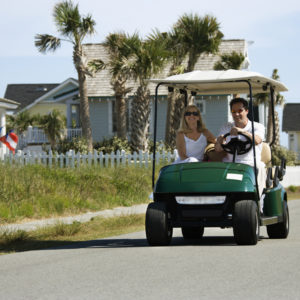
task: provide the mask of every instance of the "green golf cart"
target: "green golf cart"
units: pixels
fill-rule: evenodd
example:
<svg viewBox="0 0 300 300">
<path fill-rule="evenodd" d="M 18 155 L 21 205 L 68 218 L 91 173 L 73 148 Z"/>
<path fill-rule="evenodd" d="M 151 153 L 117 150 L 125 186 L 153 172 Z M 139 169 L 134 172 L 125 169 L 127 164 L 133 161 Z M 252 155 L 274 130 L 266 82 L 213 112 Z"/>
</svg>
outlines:
<svg viewBox="0 0 300 300">
<path fill-rule="evenodd" d="M 199 162 L 167 165 L 161 169 L 157 181 L 155 177 L 155 147 L 154 153 L 152 183 L 153 187 L 153 202 L 148 205 L 146 216 L 146 235 L 149 245 L 156 246 L 170 245 L 174 228 L 181 228 L 184 239 L 199 239 L 203 236 L 205 227 L 233 228 L 233 234 L 237 245 L 256 245 L 259 239 L 260 226 L 267 226 L 267 231 L 269 238 L 287 238 L 289 231 L 289 214 L 286 192 L 280 183 L 285 173 L 285 159 L 282 159 L 280 166 L 270 166 L 271 156 L 270 147 L 274 141 L 269 145 L 264 142 L 261 160 L 266 164 L 266 184 L 262 192 L 259 189 L 257 178 L 257 166 L 254 142 L 249 138 L 244 141 L 238 137 L 232 137 L 229 143 L 225 144 L 223 148 L 227 152 L 233 154 L 233 162 Z M 157 84 L 154 111 L 154 148 L 156 143 L 157 103 L 158 88 L 163 85 L 183 91 L 186 96 L 186 104 L 188 94 L 213 95 L 245 94 L 249 95 L 249 111 L 253 115 L 253 94 L 270 92 L 270 104 L 272 108 L 274 126 L 274 93 L 288 90 L 282 83 L 253 72 L 233 70 L 225 71 L 198 71 L 172 76 L 161 80 L 156 78 L 150 81 Z M 235 162 L 235 157 L 250 151 L 254 154 L 254 166 Z M 261 212 L 260 201 L 262 196 L 264 199 L 263 212 Z M 253 117 L 252 119 L 252 136 L 254 134 Z"/>
</svg>

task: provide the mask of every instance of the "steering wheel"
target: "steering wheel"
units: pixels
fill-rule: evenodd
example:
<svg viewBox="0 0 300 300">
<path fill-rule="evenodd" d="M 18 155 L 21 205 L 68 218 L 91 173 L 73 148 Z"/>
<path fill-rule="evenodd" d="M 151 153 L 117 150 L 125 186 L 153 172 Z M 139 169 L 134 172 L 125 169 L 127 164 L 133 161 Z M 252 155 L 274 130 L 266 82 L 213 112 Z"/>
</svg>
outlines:
<svg viewBox="0 0 300 300">
<path fill-rule="evenodd" d="M 221 144 L 221 145 L 225 152 L 235 155 L 235 154 L 240 155 L 244 154 L 250 151 L 252 147 L 252 141 L 250 137 L 240 132 L 238 132 L 238 136 L 240 135 L 245 137 L 246 139 L 246 141 L 241 140 L 237 137 L 231 138 L 231 139 L 228 143 L 224 144 Z M 231 133 L 226 133 L 223 137 L 226 139 L 230 134 Z"/>
</svg>

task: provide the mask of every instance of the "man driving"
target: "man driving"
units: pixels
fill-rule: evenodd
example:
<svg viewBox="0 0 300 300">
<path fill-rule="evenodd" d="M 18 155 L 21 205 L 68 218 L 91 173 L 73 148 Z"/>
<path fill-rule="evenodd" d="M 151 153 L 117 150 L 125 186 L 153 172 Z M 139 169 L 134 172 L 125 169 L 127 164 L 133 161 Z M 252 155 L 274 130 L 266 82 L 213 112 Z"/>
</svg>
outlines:
<svg viewBox="0 0 300 300">
<path fill-rule="evenodd" d="M 224 136 L 226 133 L 230 133 L 231 136 L 237 136 L 239 132 L 247 136 L 252 140 L 253 139 L 252 132 L 252 122 L 248 118 L 248 102 L 243 98 L 235 98 L 231 100 L 230 105 L 231 113 L 233 118 L 233 122 L 230 122 L 222 126 L 216 143 L 215 150 L 218 152 L 222 152 L 224 151 L 221 145 L 227 142 Z M 262 141 L 263 141 L 265 134 L 265 128 L 261 123 L 254 122 L 254 137 L 256 157 L 256 165 L 259 171 L 257 178 L 259 187 L 260 197 L 262 193 L 265 186 L 266 173 L 264 168 L 264 164 L 261 160 Z M 237 155 L 235 159 L 235 163 L 241 163 L 250 165 L 254 167 L 254 159 L 253 150 L 241 155 Z M 223 159 L 224 162 L 233 162 L 233 155 L 228 153 L 227 152 Z M 263 205 L 261 200 L 261 210 Z"/>
</svg>

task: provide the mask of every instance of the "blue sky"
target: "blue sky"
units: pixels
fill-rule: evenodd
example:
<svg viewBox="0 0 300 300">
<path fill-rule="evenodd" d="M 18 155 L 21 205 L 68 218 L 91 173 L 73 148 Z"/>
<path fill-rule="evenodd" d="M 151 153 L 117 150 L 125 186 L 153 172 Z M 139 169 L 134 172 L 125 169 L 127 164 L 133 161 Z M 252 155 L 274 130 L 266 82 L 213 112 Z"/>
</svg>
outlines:
<svg viewBox="0 0 300 300">
<path fill-rule="evenodd" d="M 167 31 L 183 13 L 196 13 L 202 16 L 206 14 L 214 15 L 220 24 L 226 39 L 243 39 L 254 42 L 249 48 L 250 70 L 258 72 L 266 76 L 270 76 L 274 68 L 278 69 L 281 80 L 290 90 L 284 94 L 287 102 L 300 102 L 300 96 L 297 89 L 299 80 L 300 61 L 299 57 L 300 49 L 300 2 L 295 0 L 276 1 L 272 0 L 253 0 L 249 1 L 227 0 L 211 0 L 207 1 L 195 0 L 126 0 L 113 0 L 109 1 L 89 0 L 73 1 L 79 4 L 80 12 L 85 15 L 90 13 L 96 22 L 96 29 L 97 33 L 85 41 L 96 43 L 103 42 L 108 33 L 122 30 L 129 33 L 138 31 L 143 37 L 150 33 L 152 29 L 157 28 L 161 31 Z M 51 0 L 0 0 L 1 7 L 0 14 L 0 35 L 1 39 L 0 56 L 0 97 L 4 96 L 6 85 L 12 83 L 59 83 L 70 77 L 76 77 L 76 73 L 72 63 L 72 47 L 66 43 L 53 54 L 40 54 L 34 46 L 34 37 L 37 33 L 57 35 L 52 15 L 54 5 L 59 1 Z M 287 146 L 287 139 L 286 134 L 281 134 L 281 143 Z"/>
</svg>

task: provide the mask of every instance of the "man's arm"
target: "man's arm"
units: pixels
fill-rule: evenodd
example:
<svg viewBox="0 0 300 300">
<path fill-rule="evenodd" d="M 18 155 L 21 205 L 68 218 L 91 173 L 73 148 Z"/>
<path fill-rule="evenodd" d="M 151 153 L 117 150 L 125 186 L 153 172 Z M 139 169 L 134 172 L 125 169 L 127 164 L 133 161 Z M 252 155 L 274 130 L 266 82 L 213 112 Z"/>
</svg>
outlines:
<svg viewBox="0 0 300 300">
<path fill-rule="evenodd" d="M 234 136 L 238 135 L 238 133 L 242 133 L 252 139 L 251 140 L 253 139 L 252 133 L 249 132 L 237 127 L 232 127 L 231 131 L 230 129 L 230 134 Z M 262 141 L 262 139 L 260 135 L 258 134 L 254 134 L 254 139 L 255 145 L 257 145 L 261 143 Z"/>
</svg>

